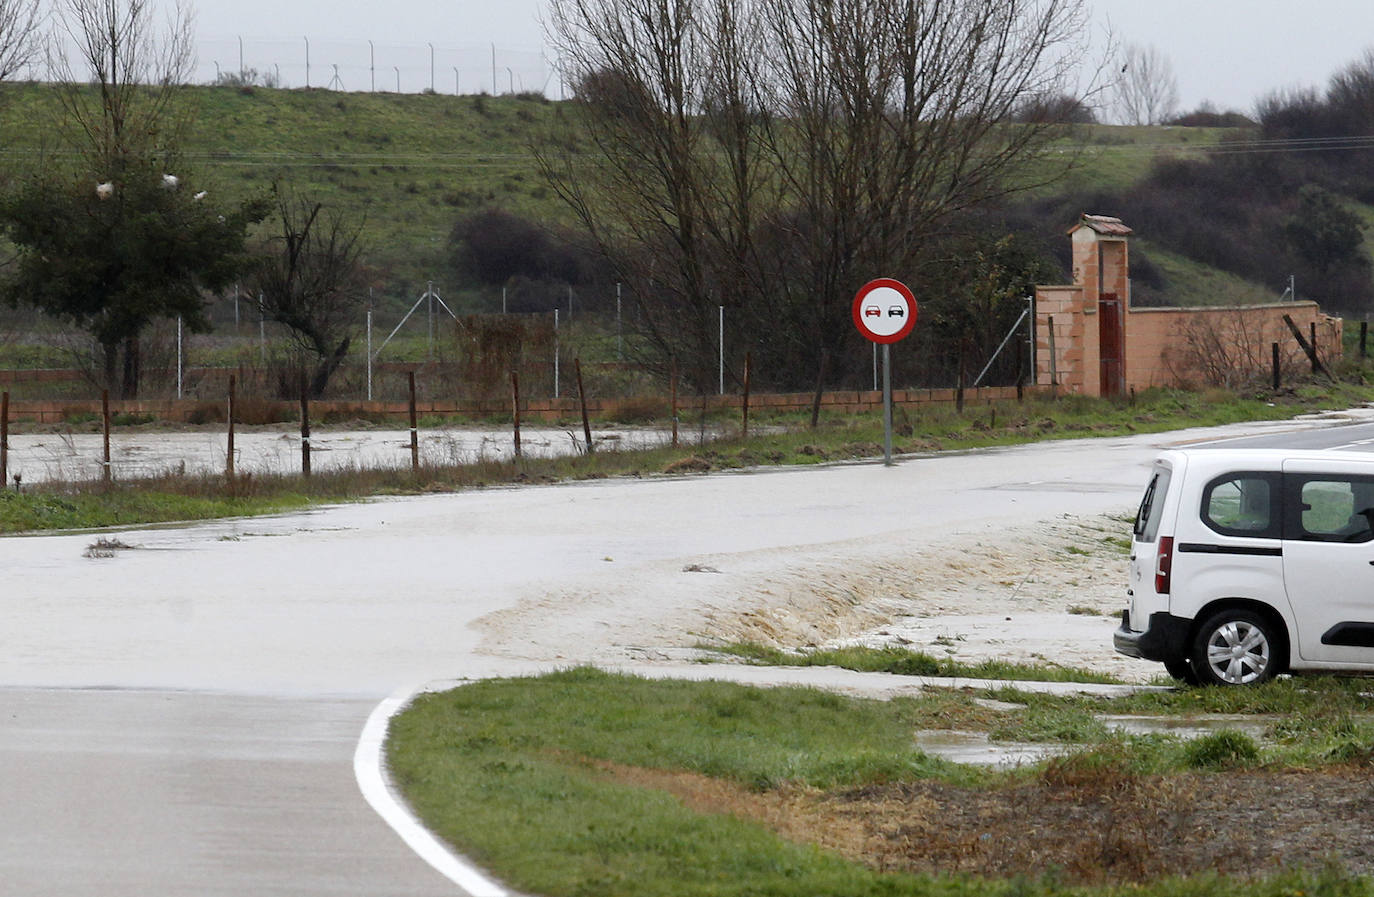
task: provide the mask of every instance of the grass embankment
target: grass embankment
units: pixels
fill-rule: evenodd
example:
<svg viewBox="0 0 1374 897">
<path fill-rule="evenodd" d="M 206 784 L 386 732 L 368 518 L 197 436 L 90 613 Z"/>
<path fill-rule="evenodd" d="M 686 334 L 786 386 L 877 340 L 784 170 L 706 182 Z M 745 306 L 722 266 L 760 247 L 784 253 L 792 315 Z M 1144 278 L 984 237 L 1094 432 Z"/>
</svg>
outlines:
<svg viewBox="0 0 1374 897">
<path fill-rule="evenodd" d="M 457 220 L 482 209 L 499 208 L 542 222 L 573 221 L 573 215 L 540 174 L 532 147 L 559 128 L 559 106 L 532 93 L 503 96 L 348 92 L 319 89 L 282 89 L 193 86 L 182 94 L 189 120 L 184 142 L 184 179 L 232 202 L 264 193 L 279 179 L 362 225 L 367 263 L 391 276 L 377 300 L 409 306 L 430 279 L 443 282 L 450 306 L 455 277 L 445 241 Z M 1083 151 L 1085 163 L 1075 173 L 1072 185 L 1084 189 L 1124 188 L 1142 177 L 1156 154 L 1192 156 L 1237 130 L 1210 128 L 1146 128 L 1092 125 L 1076 129 L 1062 149 Z M 0 128 L 4 129 L 7 150 L 21 168 L 65 147 L 54 145 L 58 95 L 48 84 L 0 84 Z M 472 289 L 462 305 L 479 298 Z"/>
<path fill-rule="evenodd" d="M 399 302 L 431 279 L 453 282 L 445 239 L 459 217 L 494 206 L 542 221 L 566 219 L 568 213 L 539 174 L 530 145 L 552 126 L 556 105 L 531 94 L 495 97 L 216 87 L 189 87 L 181 94 L 190 117 L 183 145 L 183 181 L 231 202 L 265 194 L 278 180 L 360 224 L 368 263 L 388 273 L 389 298 Z M 59 115 L 56 91 L 46 84 L 0 84 L 0 118 L 9 151 L 23 167 L 62 147 L 53 145 L 55 129 L 46 125 Z"/>
<path fill-rule="evenodd" d="M 802 465 L 880 457 L 883 451 L 880 415 L 824 417 L 814 430 L 804 416 L 751 418 L 755 434 L 746 439 L 736 434 L 701 444 L 693 430 L 683 427 L 681 444 L 640 451 L 598 451 L 591 455 L 422 467 L 417 474 L 408 469 L 323 471 L 308 479 L 295 475 L 194 476 L 174 475 L 107 486 L 100 483 L 59 483 L 28 486 L 0 501 L 0 534 L 39 529 L 90 528 L 273 513 L 313 504 L 356 500 L 373 496 L 407 494 L 582 479 L 684 474 L 772 465 Z M 1112 436 L 1263 419 L 1284 419 L 1302 411 L 1354 405 L 1374 396 L 1369 388 L 1340 385 L 1303 387 L 1274 401 L 1267 397 L 1239 397 L 1223 392 L 1148 391 L 1132 399 L 1105 400 L 1077 397 L 967 407 L 962 415 L 949 406 L 896 409 L 894 449 L 898 454 L 1012 445 L 1046 439 Z M 714 420 L 712 424 L 730 426 L 729 420 Z"/>
<path fill-rule="evenodd" d="M 1130 893 L 1160 895 L 1374 894 L 1368 879 L 1351 877 L 1338 862 L 1368 847 L 1362 825 L 1342 829 L 1346 794 L 1366 792 L 1374 735 L 1365 683 L 1335 679 L 1280 680 L 1260 688 L 1191 690 L 1114 699 L 1038 695 L 1007 689 L 982 694 L 941 691 L 885 702 L 852 699 L 805 688 L 756 689 L 728 684 L 650 681 L 579 669 L 533 679 L 493 680 L 419 698 L 392 725 L 387 759 L 399 786 L 430 827 L 518 890 L 547 896 L 825 895 Z M 981 732 L 998 741 L 1057 743 L 1075 748 L 1065 757 L 1009 770 L 975 769 L 934 758 L 913 747 L 912 732 L 930 729 Z M 1133 736 L 1110 730 L 1102 714 L 1192 714 L 1204 712 L 1267 716 L 1262 740 L 1229 729 L 1191 741 L 1161 735 Z M 1314 796 L 1330 815 L 1289 812 L 1291 804 Z"/>
<path fill-rule="evenodd" d="M 1004 681 L 1038 681 L 1096 683 L 1121 682 L 1117 677 L 1085 669 L 1014 663 L 996 660 L 968 663 L 892 646 L 882 648 L 846 647 L 791 652 L 755 643 L 733 643 L 722 645 L 698 644 L 699 649 L 765 666 L 823 667 L 830 666 L 863 672 L 883 672 L 910 676 L 971 678 Z"/>
</svg>

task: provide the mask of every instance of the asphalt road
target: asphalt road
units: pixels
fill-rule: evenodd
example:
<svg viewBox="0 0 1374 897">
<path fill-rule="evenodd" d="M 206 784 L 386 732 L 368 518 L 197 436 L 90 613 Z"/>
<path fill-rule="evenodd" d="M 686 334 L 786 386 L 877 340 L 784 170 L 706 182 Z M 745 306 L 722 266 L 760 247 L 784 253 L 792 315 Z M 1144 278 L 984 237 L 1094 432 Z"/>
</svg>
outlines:
<svg viewBox="0 0 1374 897">
<path fill-rule="evenodd" d="M 1374 423 L 1363 423 L 1355 422 L 1317 429 L 1307 429 L 1211 441 L 1195 447 L 1258 448 L 1275 448 L 1360 451 L 1374 451 Z"/>
<path fill-rule="evenodd" d="M 349 769 L 359 730 L 375 702 L 371 700 L 276 698 L 195 692 L 0 688 L 0 789 L 6 810 L 0 817 L 0 893 L 28 897 L 201 895 L 451 895 L 458 893 L 450 882 L 416 858 L 361 798 Z"/>
<path fill-rule="evenodd" d="M 483 654 L 471 623 L 573 576 L 586 583 L 634 580 L 636 570 L 787 546 L 847 553 L 867 532 L 968 530 L 1051 516 L 1130 508 L 1159 446 L 1216 437 L 1201 431 L 1130 439 L 1052 444 L 928 459 L 775 473 L 479 492 L 353 505 L 268 520 L 223 521 L 183 528 L 109 534 L 139 548 L 85 558 L 92 535 L 0 538 L 0 796 L 0 894 L 114 897 L 155 894 L 434 895 L 463 892 L 415 857 L 365 802 L 353 777 L 352 752 L 370 711 L 382 697 L 413 681 L 512 672 L 520 665 Z M 567 656 L 575 659 L 580 635 L 602 624 L 557 606 L 548 613 L 567 613 Z M 1326 435 L 1343 445 L 1374 436 L 1372 426 L 1331 429 Z"/>
</svg>

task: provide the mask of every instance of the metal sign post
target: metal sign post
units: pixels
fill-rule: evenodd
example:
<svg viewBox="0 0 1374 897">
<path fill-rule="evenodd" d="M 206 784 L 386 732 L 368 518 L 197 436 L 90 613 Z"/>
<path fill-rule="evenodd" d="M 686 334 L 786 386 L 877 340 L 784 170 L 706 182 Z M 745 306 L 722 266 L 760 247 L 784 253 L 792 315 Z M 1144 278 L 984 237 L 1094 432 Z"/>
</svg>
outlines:
<svg viewBox="0 0 1374 897">
<path fill-rule="evenodd" d="M 878 278 L 864 285 L 855 296 L 852 306 L 852 318 L 861 335 L 873 343 L 882 345 L 884 421 L 884 464 L 892 467 L 892 430 L 890 345 L 908 336 L 914 327 L 918 311 L 917 303 L 910 289 L 900 282 L 889 278 Z"/>
</svg>

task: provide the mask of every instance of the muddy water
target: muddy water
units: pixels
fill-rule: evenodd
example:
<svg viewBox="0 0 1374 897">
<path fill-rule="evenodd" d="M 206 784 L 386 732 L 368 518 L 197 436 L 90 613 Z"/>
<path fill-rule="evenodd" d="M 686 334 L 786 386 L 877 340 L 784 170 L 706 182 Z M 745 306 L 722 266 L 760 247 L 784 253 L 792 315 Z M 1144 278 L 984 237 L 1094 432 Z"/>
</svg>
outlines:
<svg viewBox="0 0 1374 897">
<path fill-rule="evenodd" d="M 112 477 L 125 480 L 175 473 L 217 473 L 225 469 L 228 448 L 226 431 L 219 428 L 177 432 L 127 431 L 115 433 L 110 440 Z M 8 470 L 25 484 L 56 480 L 77 481 L 99 479 L 103 473 L 103 438 L 99 433 L 11 434 Z M 396 468 L 411 464 L 409 430 L 316 431 L 311 437 L 312 469 L 320 471 L 356 468 Z M 477 429 L 422 430 L 418 436 L 422 464 L 454 464 L 507 459 L 513 456 L 513 432 Z M 235 435 L 235 470 L 260 474 L 297 472 L 302 461 L 300 432 L 273 430 L 239 430 Z M 526 457 L 550 457 L 577 454 L 586 450 L 582 430 L 522 429 L 521 450 Z M 623 428 L 595 430 L 592 442 L 598 451 L 651 447 L 669 443 L 668 430 Z"/>
<path fill-rule="evenodd" d="M 924 730 L 916 733 L 916 745 L 926 753 L 963 764 L 984 766 L 1013 767 L 1068 753 L 1076 749 L 1076 745 L 1057 742 L 1032 743 L 991 741 L 985 733 L 951 730 Z M 1110 715 L 1098 717 L 1108 729 L 1134 735 L 1160 735 L 1189 740 L 1226 730 L 1239 731 L 1258 741 L 1264 740 L 1278 717 L 1228 714 L 1204 714 L 1184 717 Z"/>
</svg>

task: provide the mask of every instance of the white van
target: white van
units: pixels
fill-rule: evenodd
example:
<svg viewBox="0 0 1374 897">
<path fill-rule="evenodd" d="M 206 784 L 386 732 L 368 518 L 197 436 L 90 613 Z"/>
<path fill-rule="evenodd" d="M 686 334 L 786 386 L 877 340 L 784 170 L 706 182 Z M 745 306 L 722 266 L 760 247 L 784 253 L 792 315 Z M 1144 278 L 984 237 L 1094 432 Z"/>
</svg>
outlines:
<svg viewBox="0 0 1374 897">
<path fill-rule="evenodd" d="M 1333 451 L 1194 449 L 1163 452 L 1156 461 L 1135 521 L 1129 573 L 1129 606 L 1114 637 L 1114 648 L 1124 655 L 1162 662 L 1172 677 L 1191 683 L 1230 685 L 1260 683 L 1283 671 L 1374 671 L 1374 453 Z"/>
</svg>

